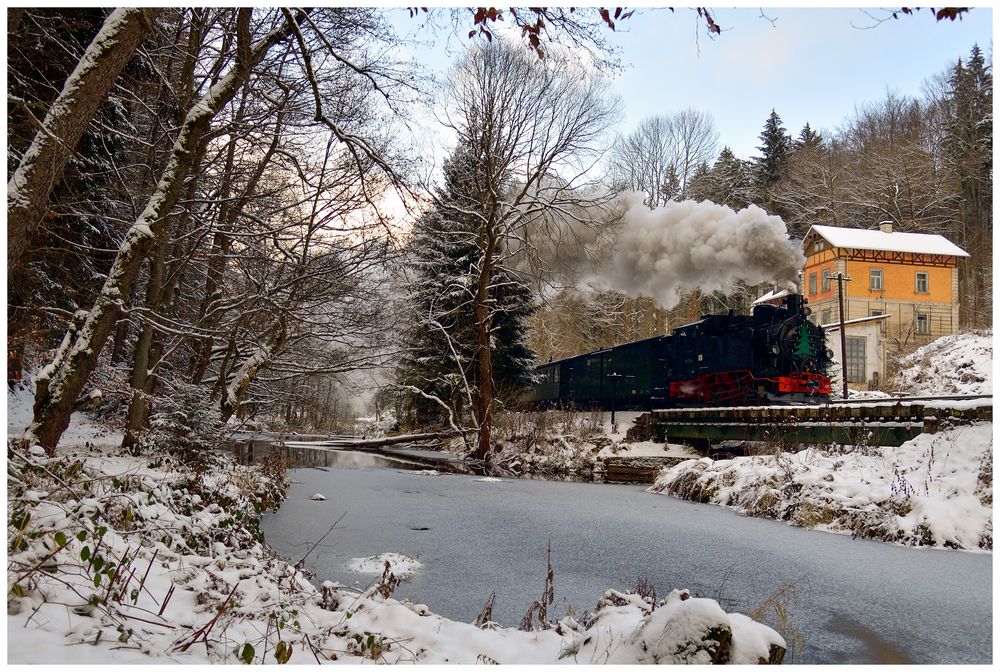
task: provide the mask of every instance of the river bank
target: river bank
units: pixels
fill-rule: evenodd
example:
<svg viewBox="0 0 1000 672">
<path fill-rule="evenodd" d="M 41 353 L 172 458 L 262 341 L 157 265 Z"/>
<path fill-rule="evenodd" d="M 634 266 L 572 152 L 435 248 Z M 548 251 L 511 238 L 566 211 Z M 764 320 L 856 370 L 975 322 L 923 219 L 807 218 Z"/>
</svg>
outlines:
<svg viewBox="0 0 1000 672">
<path fill-rule="evenodd" d="M 39 448 L 8 444 L 8 664 L 228 663 L 403 662 L 456 663 L 659 662 L 781 662 L 786 642 L 773 630 L 738 613 L 726 613 L 717 602 L 676 589 L 658 599 L 605 589 L 587 613 L 559 619 L 544 600 L 525 629 L 497 626 L 487 615 L 477 624 L 442 617 L 423 604 L 393 597 L 399 581 L 386 571 L 363 589 L 310 579 L 304 571 L 310 545 L 319 549 L 337 520 L 314 508 L 309 518 L 326 528 L 286 560 L 273 553 L 260 529 L 261 513 L 280 503 L 287 482 L 281 465 L 273 460 L 247 466 L 237 464 L 230 453 L 182 454 L 152 447 L 138 457 L 119 451 L 120 435 L 77 415 L 54 459 Z M 18 419 L 27 416 L 23 408 L 10 408 L 30 395 L 8 395 L 8 438 L 19 436 Z M 332 492 L 328 499 L 308 499 L 315 507 L 346 502 Z"/>
</svg>

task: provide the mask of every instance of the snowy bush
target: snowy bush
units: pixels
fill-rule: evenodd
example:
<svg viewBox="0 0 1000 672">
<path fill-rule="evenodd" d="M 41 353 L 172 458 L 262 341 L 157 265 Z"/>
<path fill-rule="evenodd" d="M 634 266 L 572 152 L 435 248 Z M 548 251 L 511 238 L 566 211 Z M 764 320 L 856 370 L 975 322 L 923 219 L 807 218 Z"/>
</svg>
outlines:
<svg viewBox="0 0 1000 672">
<path fill-rule="evenodd" d="M 180 383 L 173 385 L 170 395 L 158 396 L 155 400 L 155 406 L 149 422 L 149 429 L 140 440 L 142 448 L 162 447 L 187 452 L 205 450 L 216 446 L 221 442 L 223 426 L 218 407 L 205 398 L 204 387 Z"/>
<path fill-rule="evenodd" d="M 707 458 L 687 461 L 662 471 L 651 491 L 734 508 L 748 515 L 775 518 L 799 526 L 846 533 L 908 545 L 935 546 L 962 549 L 992 549 L 992 423 L 982 423 L 956 427 L 934 434 L 922 434 L 898 447 L 868 447 L 863 450 L 844 450 L 836 447 L 812 448 L 796 452 L 718 460 Z"/>
</svg>

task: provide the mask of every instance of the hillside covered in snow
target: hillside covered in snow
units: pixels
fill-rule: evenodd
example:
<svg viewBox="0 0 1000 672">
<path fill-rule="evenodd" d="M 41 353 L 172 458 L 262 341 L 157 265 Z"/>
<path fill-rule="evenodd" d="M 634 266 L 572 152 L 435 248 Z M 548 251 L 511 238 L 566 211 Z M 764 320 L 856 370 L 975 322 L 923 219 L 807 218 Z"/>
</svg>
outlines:
<svg viewBox="0 0 1000 672">
<path fill-rule="evenodd" d="M 936 394 L 992 394 L 992 372 L 993 368 L 992 345 L 993 332 L 989 329 L 942 337 L 918 349 L 901 360 L 899 373 L 892 383 L 894 388 L 907 395 L 920 396 Z"/>
</svg>

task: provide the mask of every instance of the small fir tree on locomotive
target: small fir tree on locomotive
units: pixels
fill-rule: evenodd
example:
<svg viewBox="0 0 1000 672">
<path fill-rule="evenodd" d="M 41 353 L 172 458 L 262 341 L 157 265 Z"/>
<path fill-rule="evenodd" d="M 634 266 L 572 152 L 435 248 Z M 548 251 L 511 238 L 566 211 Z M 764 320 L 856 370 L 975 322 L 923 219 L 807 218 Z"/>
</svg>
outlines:
<svg viewBox="0 0 1000 672">
<path fill-rule="evenodd" d="M 824 403 L 829 401 L 830 383 L 827 373 L 833 354 L 826 346 L 824 330 L 807 319 L 810 312 L 803 297 L 796 294 L 786 297 L 782 306 L 756 305 L 751 315 L 707 315 L 695 322 L 674 329 L 673 333 L 548 363 L 537 368 L 538 382 L 528 395 L 531 407 L 557 406 L 583 408 L 645 409 L 695 405 L 737 405 L 783 403 Z"/>
</svg>

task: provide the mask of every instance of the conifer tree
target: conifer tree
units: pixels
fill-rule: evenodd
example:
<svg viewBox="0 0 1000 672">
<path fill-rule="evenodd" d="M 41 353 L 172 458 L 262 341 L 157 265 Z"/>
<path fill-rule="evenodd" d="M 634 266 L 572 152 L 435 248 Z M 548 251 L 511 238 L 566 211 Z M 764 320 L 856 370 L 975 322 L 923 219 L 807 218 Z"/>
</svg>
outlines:
<svg viewBox="0 0 1000 672">
<path fill-rule="evenodd" d="M 762 154 L 756 161 L 757 173 L 757 181 L 763 189 L 767 190 L 782 177 L 787 159 L 791 149 L 791 140 L 786 130 L 782 125 L 781 117 L 773 110 L 765 123 L 764 128 L 759 137 L 762 143 L 758 148 Z"/>
<path fill-rule="evenodd" d="M 802 150 L 810 150 L 819 148 L 823 142 L 823 136 L 812 128 L 808 122 L 804 126 L 794 144 L 795 151 Z"/>
<path fill-rule="evenodd" d="M 949 170 L 959 195 L 959 226 L 956 232 L 957 242 L 974 255 L 960 267 L 961 320 L 963 324 L 988 324 L 990 320 L 990 288 L 992 284 L 992 97 L 992 73 L 978 45 L 974 45 L 965 64 L 959 59 L 948 78 L 949 113 L 943 140 L 943 148 Z"/>
<path fill-rule="evenodd" d="M 770 114 L 759 137 L 762 143 L 758 148 L 762 155 L 756 158 L 754 180 L 759 194 L 757 203 L 773 214 L 786 215 L 772 196 L 777 183 L 787 174 L 788 160 L 792 150 L 792 140 L 783 125 L 780 116 L 773 110 Z"/>
<path fill-rule="evenodd" d="M 460 147 L 444 166 L 445 184 L 438 194 L 438 205 L 417 222 L 412 245 L 412 301 L 417 314 L 415 324 L 404 338 L 408 351 L 397 370 L 398 382 L 437 399 L 417 394 L 412 395 L 406 409 L 406 421 L 417 426 L 447 422 L 448 414 L 441 402 L 447 404 L 457 423 L 469 410 L 469 391 L 477 385 L 476 342 L 472 304 L 474 292 L 474 269 L 478 256 L 473 198 L 469 195 L 477 165 L 472 152 Z M 493 380 L 501 401 L 512 402 L 531 381 L 533 356 L 526 344 L 526 319 L 535 311 L 530 289 L 508 270 L 500 266 L 491 283 L 493 290 L 492 342 Z"/>
</svg>

